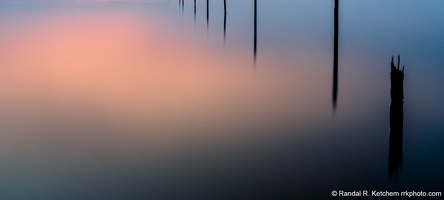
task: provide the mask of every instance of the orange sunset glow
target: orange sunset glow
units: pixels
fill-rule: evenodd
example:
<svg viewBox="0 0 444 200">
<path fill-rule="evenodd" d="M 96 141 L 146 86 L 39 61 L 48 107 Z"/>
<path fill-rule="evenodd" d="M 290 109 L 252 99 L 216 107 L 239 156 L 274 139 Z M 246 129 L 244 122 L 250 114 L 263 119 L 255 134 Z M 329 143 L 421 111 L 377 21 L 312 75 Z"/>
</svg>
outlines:
<svg viewBox="0 0 444 200">
<path fill-rule="evenodd" d="M 122 124 L 127 120 L 135 120 L 142 124 L 148 123 L 157 126 L 169 126 L 155 130 L 171 129 L 167 122 L 175 121 L 175 129 L 183 131 L 197 123 L 207 126 L 225 126 L 243 120 L 252 123 L 260 116 L 266 117 L 260 120 L 272 121 L 274 115 L 286 114 L 285 108 L 288 103 L 304 102 L 304 97 L 296 97 L 297 85 L 293 85 L 289 88 L 284 85 L 289 82 L 297 84 L 305 80 L 302 76 L 300 80 L 278 79 L 276 72 L 267 75 L 251 73 L 251 68 L 234 68 L 226 64 L 223 57 L 219 57 L 200 46 L 173 36 L 171 32 L 150 27 L 151 22 L 142 19 L 143 15 L 127 13 L 107 13 L 83 15 L 69 14 L 56 18 L 41 16 L 32 22 L 19 24 L 16 28 L 3 34 L 1 41 L 3 45 L 2 63 L 6 66 L 15 66 L 1 69 L 1 92 L 3 103 L 8 105 L 9 109 L 23 109 L 30 113 L 33 109 L 43 109 L 42 104 L 51 107 L 61 107 L 69 113 L 82 111 L 103 113 L 110 119 Z M 39 107 L 32 106 L 38 101 Z M 268 103 L 276 100 L 280 103 Z M 246 66 L 252 64 L 245 61 Z M 15 34 L 19 29 L 21 34 Z"/>
</svg>

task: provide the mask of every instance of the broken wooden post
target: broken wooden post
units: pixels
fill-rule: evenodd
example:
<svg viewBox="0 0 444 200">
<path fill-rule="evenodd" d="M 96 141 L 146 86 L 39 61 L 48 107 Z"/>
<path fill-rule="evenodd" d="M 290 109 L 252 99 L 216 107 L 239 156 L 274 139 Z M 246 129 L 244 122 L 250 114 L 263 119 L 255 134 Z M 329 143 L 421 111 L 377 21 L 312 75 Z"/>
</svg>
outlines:
<svg viewBox="0 0 444 200">
<path fill-rule="evenodd" d="M 389 151 L 389 178 L 397 174 L 399 169 L 402 165 L 403 149 L 403 124 L 404 114 L 403 110 L 404 96 L 403 86 L 404 78 L 404 67 L 400 70 L 400 55 L 398 55 L 398 64 L 396 68 L 394 61 L 394 56 L 392 56 L 391 63 L 391 94 L 390 117 L 390 128 Z"/>
</svg>

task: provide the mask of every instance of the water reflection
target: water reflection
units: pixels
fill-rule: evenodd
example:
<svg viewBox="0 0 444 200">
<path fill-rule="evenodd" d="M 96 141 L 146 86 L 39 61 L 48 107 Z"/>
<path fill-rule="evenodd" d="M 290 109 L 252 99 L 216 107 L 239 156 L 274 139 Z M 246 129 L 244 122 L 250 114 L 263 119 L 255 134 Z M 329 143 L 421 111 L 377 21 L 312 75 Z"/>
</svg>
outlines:
<svg viewBox="0 0 444 200">
<path fill-rule="evenodd" d="M 339 0 L 335 0 L 334 15 L 334 52 L 333 71 L 333 108 L 335 112 L 337 104 L 338 88 L 338 44 L 339 32 L 338 28 L 339 24 Z"/>
<path fill-rule="evenodd" d="M 398 66 L 396 67 L 394 63 L 394 58 L 392 55 L 391 68 L 391 95 L 390 118 L 390 128 L 389 151 L 389 177 L 392 177 L 397 174 L 399 169 L 402 165 L 402 160 L 403 154 L 402 150 L 403 144 L 403 123 L 404 115 L 403 111 L 404 95 L 403 87 L 404 75 L 404 66 L 400 70 L 400 57 L 398 54 Z"/>
<path fill-rule="evenodd" d="M 196 0 L 194 0 L 194 20 L 196 23 L 196 11 L 197 13 L 196 4 Z"/>
</svg>

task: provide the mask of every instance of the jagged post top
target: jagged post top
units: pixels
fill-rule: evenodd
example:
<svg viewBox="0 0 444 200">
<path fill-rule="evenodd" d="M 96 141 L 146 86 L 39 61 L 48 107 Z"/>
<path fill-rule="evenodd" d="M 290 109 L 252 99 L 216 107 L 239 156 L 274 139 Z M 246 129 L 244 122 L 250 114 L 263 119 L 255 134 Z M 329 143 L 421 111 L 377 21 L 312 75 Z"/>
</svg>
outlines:
<svg viewBox="0 0 444 200">
<path fill-rule="evenodd" d="M 398 63 L 397 67 L 395 66 L 394 61 L 394 57 L 392 54 L 391 65 L 392 69 L 394 69 L 400 72 L 404 73 L 405 66 L 404 64 L 401 70 L 400 67 L 400 54 L 398 54 Z"/>
</svg>

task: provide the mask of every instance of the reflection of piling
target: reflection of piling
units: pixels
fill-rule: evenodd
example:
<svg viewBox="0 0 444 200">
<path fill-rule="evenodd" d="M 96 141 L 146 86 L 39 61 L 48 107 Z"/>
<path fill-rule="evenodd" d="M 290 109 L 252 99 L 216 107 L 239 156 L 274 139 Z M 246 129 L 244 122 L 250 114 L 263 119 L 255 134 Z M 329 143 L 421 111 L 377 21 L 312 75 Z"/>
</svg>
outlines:
<svg viewBox="0 0 444 200">
<path fill-rule="evenodd" d="M 254 0 L 254 59 L 256 62 L 257 50 L 257 0 Z"/>
<path fill-rule="evenodd" d="M 394 63 L 394 58 L 392 55 L 391 68 L 391 95 L 390 118 L 390 128 L 389 151 L 389 176 L 391 177 L 397 173 L 399 169 L 402 165 L 402 160 L 403 152 L 402 154 L 403 138 L 403 126 L 404 112 L 403 108 L 404 98 L 403 84 L 404 80 L 404 66 L 401 70 L 400 65 L 400 57 L 398 54 L 398 66 L 396 67 Z"/>
<path fill-rule="evenodd" d="M 334 17 L 334 55 L 333 74 L 333 109 L 336 109 L 337 100 L 338 92 L 338 48 L 339 28 L 339 0 L 335 0 Z"/>
<path fill-rule="evenodd" d="M 196 5 L 196 0 L 194 0 L 194 20 L 196 20 L 196 10 L 197 12 Z"/>
</svg>

